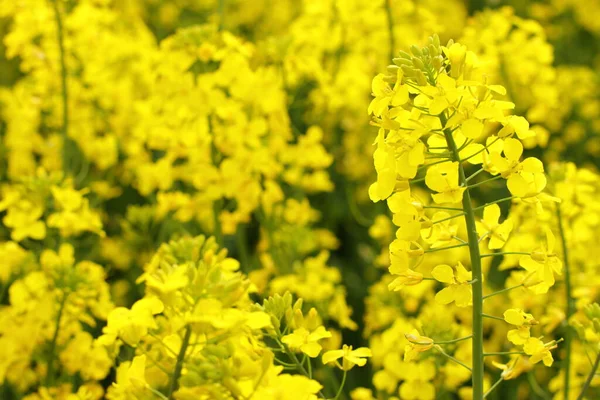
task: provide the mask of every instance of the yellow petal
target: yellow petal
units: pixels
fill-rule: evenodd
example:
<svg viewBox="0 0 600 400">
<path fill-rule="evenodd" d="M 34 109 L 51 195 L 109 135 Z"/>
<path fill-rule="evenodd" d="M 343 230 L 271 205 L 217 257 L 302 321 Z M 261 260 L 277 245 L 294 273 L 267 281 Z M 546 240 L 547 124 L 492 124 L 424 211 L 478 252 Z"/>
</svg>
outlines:
<svg viewBox="0 0 600 400">
<path fill-rule="evenodd" d="M 454 283 L 454 270 L 448 265 L 441 264 L 435 267 L 432 271 L 432 275 L 437 281 L 450 284 Z"/>
<path fill-rule="evenodd" d="M 474 139 L 478 138 L 483 132 L 484 126 L 482 122 L 474 118 L 470 118 L 463 122 L 461 128 L 462 132 L 467 138 Z"/>
</svg>

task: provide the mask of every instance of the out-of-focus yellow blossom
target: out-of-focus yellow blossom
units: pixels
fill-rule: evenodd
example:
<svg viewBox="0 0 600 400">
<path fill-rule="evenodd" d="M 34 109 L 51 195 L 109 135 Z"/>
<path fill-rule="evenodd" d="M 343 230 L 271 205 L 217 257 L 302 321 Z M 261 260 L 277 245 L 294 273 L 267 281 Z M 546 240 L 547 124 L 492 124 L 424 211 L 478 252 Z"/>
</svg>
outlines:
<svg viewBox="0 0 600 400">
<path fill-rule="evenodd" d="M 530 356 L 530 362 L 534 364 L 542 360 L 544 364 L 549 367 L 553 364 L 553 358 L 551 350 L 557 347 L 556 341 L 545 343 L 541 340 L 537 338 L 529 338 L 523 346 L 524 352 Z"/>
<path fill-rule="evenodd" d="M 370 349 L 365 347 L 358 348 L 353 350 L 352 346 L 344 345 L 342 349 L 329 351 L 323 354 L 322 359 L 324 364 L 334 363 L 339 368 L 345 371 L 348 371 L 357 365 L 361 367 L 367 364 L 367 358 L 372 356 L 372 353 Z M 338 361 L 342 357 L 342 364 Z"/>
<path fill-rule="evenodd" d="M 424 336 L 420 335 L 416 329 L 414 329 L 408 334 L 404 334 L 409 343 L 406 346 L 404 356 L 404 361 L 410 361 L 415 359 L 421 353 L 430 350 L 434 346 L 434 342 L 431 338 Z"/>
</svg>

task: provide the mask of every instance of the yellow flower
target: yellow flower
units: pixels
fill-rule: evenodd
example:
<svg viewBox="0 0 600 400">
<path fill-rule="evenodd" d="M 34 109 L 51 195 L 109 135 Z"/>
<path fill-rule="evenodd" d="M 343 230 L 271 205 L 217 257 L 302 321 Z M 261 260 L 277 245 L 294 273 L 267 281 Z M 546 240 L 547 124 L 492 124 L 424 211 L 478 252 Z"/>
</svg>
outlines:
<svg viewBox="0 0 600 400">
<path fill-rule="evenodd" d="M 397 291 L 401 290 L 405 286 L 413 286 L 419 284 L 423 279 L 423 274 L 419 272 L 414 271 L 409 268 L 404 271 L 395 274 L 390 267 L 390 273 L 397 276 L 388 286 L 389 290 L 393 291 Z"/>
<path fill-rule="evenodd" d="M 432 275 L 438 282 L 446 283 L 450 285 L 438 292 L 435 297 L 436 302 L 446 305 L 455 302 L 458 307 L 465 307 L 472 304 L 472 288 L 470 282 L 472 278 L 472 273 L 466 270 L 462 263 L 458 262 L 457 266 L 453 268 L 447 265 L 437 265 L 432 271 Z"/>
<path fill-rule="evenodd" d="M 466 187 L 459 186 L 458 162 L 448 162 L 446 163 L 438 164 L 431 167 L 427 170 L 425 184 L 431 189 L 439 193 L 431 195 L 436 204 L 447 203 L 457 203 L 461 201 Z"/>
<path fill-rule="evenodd" d="M 414 329 L 409 333 L 404 335 L 409 342 L 405 347 L 404 361 L 412 361 L 417 357 L 419 353 L 427 351 L 434 346 L 434 342 L 431 338 L 424 336 L 420 335 L 416 329 Z"/>
<path fill-rule="evenodd" d="M 373 154 L 375 167 L 377 174 L 377 181 L 372 184 L 369 188 L 369 194 L 371 201 L 376 202 L 388 198 L 392 193 L 396 184 L 396 162 L 393 150 L 389 148 L 385 142 L 384 134 L 384 130 L 380 129 L 376 142 L 377 148 Z"/>
<path fill-rule="evenodd" d="M 372 353 L 369 348 L 363 347 L 353 350 L 351 346 L 343 345 L 343 349 L 329 351 L 323 354 L 322 359 L 323 364 L 335 363 L 337 367 L 345 371 L 352 369 L 356 365 L 363 367 L 367 362 L 366 358 L 371 357 Z M 341 358 L 343 359 L 341 366 L 337 360 Z"/>
<path fill-rule="evenodd" d="M 554 273 L 558 274 L 562 274 L 562 262 L 554 252 L 556 241 L 555 236 L 549 228 L 545 226 L 546 240 L 546 244 L 529 255 L 522 256 L 519 261 L 520 266 L 532 274 L 526 281 L 532 280 L 536 283 L 530 285 L 525 281 L 526 286 L 530 287 L 535 293 L 539 294 L 546 293 L 550 287 L 554 285 L 555 281 Z"/>
<path fill-rule="evenodd" d="M 111 346 L 118 337 L 124 342 L 132 346 L 136 346 L 141 339 L 146 335 L 149 329 L 155 329 L 158 327 L 153 316 L 162 312 L 164 307 L 161 301 L 153 297 L 149 297 L 138 301 L 129 309 L 122 307 L 115 308 L 108 316 L 107 324 L 103 329 L 103 335 L 98 339 L 101 345 Z"/>
<path fill-rule="evenodd" d="M 404 85 L 401 85 L 402 79 L 402 75 L 401 70 L 398 70 L 398 76 L 395 85 L 393 89 L 385 82 L 383 74 L 379 74 L 372 80 L 372 93 L 375 98 L 370 102 L 368 109 L 368 115 L 372 114 L 377 117 L 381 117 L 383 113 L 387 110 L 390 105 L 394 107 L 400 106 L 406 103 L 409 99 L 408 87 Z"/>
<path fill-rule="evenodd" d="M 522 310 L 518 309 L 510 309 L 504 312 L 504 320 L 508 323 L 517 326 L 517 329 L 512 329 L 507 333 L 507 337 L 510 342 L 516 345 L 523 345 L 530 337 L 530 327 L 538 323 L 531 314 L 526 313 Z"/>
<path fill-rule="evenodd" d="M 528 197 L 533 196 L 541 192 L 546 187 L 546 179 L 542 162 L 538 159 L 534 157 L 529 157 L 522 161 L 519 160 L 523 152 L 523 146 L 518 139 L 509 138 L 504 141 L 503 153 L 505 157 L 503 157 L 497 152 L 491 152 L 490 157 L 494 170 L 498 171 L 507 181 L 508 190 L 515 196 L 522 197 Z"/>
<path fill-rule="evenodd" d="M 530 356 L 530 361 L 533 365 L 539 362 L 539 361 L 543 361 L 544 365 L 548 367 L 552 366 L 553 362 L 553 357 L 550 350 L 554 349 L 558 347 L 556 341 L 552 341 L 547 343 L 543 343 L 541 339 L 535 338 L 529 338 L 523 347 L 524 352 Z"/>
<path fill-rule="evenodd" d="M 132 362 L 123 362 L 117 369 L 117 374 L 116 381 L 107 393 L 107 399 L 112 400 L 124 400 L 132 398 L 138 398 L 137 394 L 148 386 L 145 376 L 146 362 L 146 355 L 141 355 L 133 358 Z"/>
<path fill-rule="evenodd" d="M 322 347 L 317 341 L 333 336 L 322 325 L 312 331 L 302 328 L 295 329 L 292 334 L 287 335 L 282 338 L 282 342 L 288 345 L 293 350 L 298 349 L 310 357 L 313 358 L 317 357 L 321 351 Z"/>
<path fill-rule="evenodd" d="M 500 208 L 496 203 L 485 208 L 484 211 L 482 220 L 477 222 L 477 228 L 478 234 L 482 237 L 489 238 L 488 247 L 490 250 L 503 248 L 513 227 L 513 223 L 511 219 L 507 219 L 502 223 L 498 223 L 501 213 Z"/>
<path fill-rule="evenodd" d="M 499 363 L 493 360 L 492 363 L 496 368 L 502 369 L 501 377 L 505 380 L 510 380 L 516 378 L 528 370 L 528 366 L 524 361 L 523 363 L 523 358 L 519 356 L 506 364 Z"/>
</svg>

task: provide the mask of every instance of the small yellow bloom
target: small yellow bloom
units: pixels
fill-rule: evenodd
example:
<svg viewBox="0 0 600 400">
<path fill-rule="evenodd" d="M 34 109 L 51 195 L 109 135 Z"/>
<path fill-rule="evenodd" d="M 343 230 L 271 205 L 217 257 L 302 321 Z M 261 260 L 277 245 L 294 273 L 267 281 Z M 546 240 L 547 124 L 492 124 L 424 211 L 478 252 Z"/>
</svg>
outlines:
<svg viewBox="0 0 600 400">
<path fill-rule="evenodd" d="M 548 367 L 552 366 L 553 362 L 553 357 L 550 350 L 554 349 L 558 347 L 556 341 L 552 341 L 547 343 L 543 343 L 541 339 L 535 338 L 529 338 L 524 345 L 523 349 L 526 354 L 530 355 L 530 361 L 533 365 L 539 362 L 539 361 L 543 361 L 544 365 Z"/>
<path fill-rule="evenodd" d="M 483 237 L 489 238 L 488 247 L 490 250 L 502 248 L 506 242 L 513 228 L 513 223 L 511 219 L 507 219 L 502 223 L 498 222 L 501 215 L 500 208 L 496 203 L 485 208 L 484 211 L 482 220 L 477 222 L 477 232 Z"/>
<path fill-rule="evenodd" d="M 459 185 L 458 162 L 451 162 L 434 165 L 427 170 L 425 182 L 427 187 L 439 193 L 431 195 L 436 204 L 449 203 L 457 203 L 461 202 L 465 188 Z"/>
<path fill-rule="evenodd" d="M 528 255 L 521 257 L 519 263 L 524 269 L 533 274 L 527 281 L 534 281 L 534 285 L 529 285 L 526 281 L 526 285 L 536 293 L 539 294 L 546 293 L 550 287 L 554 285 L 555 281 L 554 273 L 561 275 L 562 271 L 562 262 L 554 251 L 556 242 L 555 236 L 550 229 L 545 227 L 546 239 L 546 243 L 542 247 Z"/>
<path fill-rule="evenodd" d="M 343 345 L 343 348 L 339 350 L 332 350 L 323 354 L 322 360 L 323 364 L 335 363 L 337 367 L 345 371 L 352 369 L 356 365 L 361 367 L 365 365 L 367 361 L 366 358 L 373 356 L 369 348 L 363 347 L 353 350 L 351 346 Z M 341 366 L 337 360 L 341 358 L 343 359 Z"/>
<path fill-rule="evenodd" d="M 416 329 L 414 329 L 409 333 L 404 335 L 409 342 L 405 347 L 404 361 L 411 361 L 415 359 L 418 355 L 418 354 L 429 350 L 433 347 L 434 343 L 433 339 L 425 336 L 420 335 Z"/>
<path fill-rule="evenodd" d="M 462 263 L 458 262 L 457 266 L 453 268 L 447 265 L 437 265 L 432 271 L 432 275 L 437 281 L 449 284 L 448 286 L 437 293 L 435 299 L 438 303 L 446 305 L 455 302 L 458 307 L 465 307 L 472 304 L 472 289 L 471 285 L 472 273 L 466 270 Z"/>
</svg>

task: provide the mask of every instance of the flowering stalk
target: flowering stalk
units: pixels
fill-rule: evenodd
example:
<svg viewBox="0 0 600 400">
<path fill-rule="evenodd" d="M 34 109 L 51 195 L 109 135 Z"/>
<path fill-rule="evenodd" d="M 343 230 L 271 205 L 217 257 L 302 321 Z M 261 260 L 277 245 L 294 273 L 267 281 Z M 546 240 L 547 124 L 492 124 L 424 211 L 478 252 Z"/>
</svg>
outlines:
<svg viewBox="0 0 600 400">
<path fill-rule="evenodd" d="M 600 352 L 599 352 L 593 365 L 589 375 L 588 376 L 585 382 L 581 392 L 578 397 L 577 400 L 583 400 L 584 396 L 596 374 L 597 369 L 600 365 Z"/>
<path fill-rule="evenodd" d="M 60 326 L 68 294 L 65 292 L 63 295 L 59 308 L 56 320 L 55 328 L 52 340 L 50 346 L 47 370 L 46 381 L 47 388 L 53 384 L 54 376 L 54 356 L 56 351 L 58 335 L 59 334 Z"/>
<path fill-rule="evenodd" d="M 391 0 L 386 0 L 385 5 L 387 20 L 389 35 L 389 59 L 392 59 L 394 57 L 395 41 L 393 29 L 393 23 L 394 25 L 393 18 Z"/>
<path fill-rule="evenodd" d="M 570 373 L 571 353 L 571 348 L 572 336 L 569 321 L 574 312 L 574 305 L 571 290 L 570 271 L 568 249 L 562 218 L 560 204 L 556 204 L 556 212 L 563 253 L 565 277 L 566 313 L 566 329 L 564 333 L 565 347 L 565 351 L 566 353 L 564 363 L 565 376 L 564 387 L 564 399 L 569 400 Z"/>
<path fill-rule="evenodd" d="M 472 274 L 473 308 L 472 312 L 473 318 L 472 343 L 473 360 L 472 369 L 472 376 L 473 398 L 478 399 L 483 398 L 484 359 L 483 344 L 483 298 L 482 275 L 481 258 L 479 248 L 479 240 L 475 221 L 475 217 L 470 194 L 468 187 L 463 194 L 462 202 L 467 232 Z M 453 159 L 458 162 L 459 176 L 460 185 L 467 186 L 466 177 L 452 133 L 447 128 L 444 132 L 446 141 L 453 154 Z M 442 126 L 445 126 L 444 118 L 442 118 Z"/>
<path fill-rule="evenodd" d="M 63 145 L 62 153 L 63 170 L 65 174 L 69 172 L 70 168 L 69 164 L 70 152 L 69 150 L 70 142 L 68 135 L 68 123 L 69 119 L 68 106 L 67 70 L 65 57 L 64 38 L 63 25 L 57 0 L 53 0 L 52 2 L 54 10 L 57 30 L 57 38 L 59 49 L 60 64 L 61 70 L 62 109 L 63 109 L 62 127 Z"/>
<path fill-rule="evenodd" d="M 184 361 L 191 334 L 191 327 L 188 325 L 186 328 L 183 340 L 177 359 L 174 372 L 168 389 L 167 396 L 170 399 L 172 399 L 173 393 L 177 390 L 178 386 L 178 382 L 180 377 L 183 366 Z"/>
</svg>

